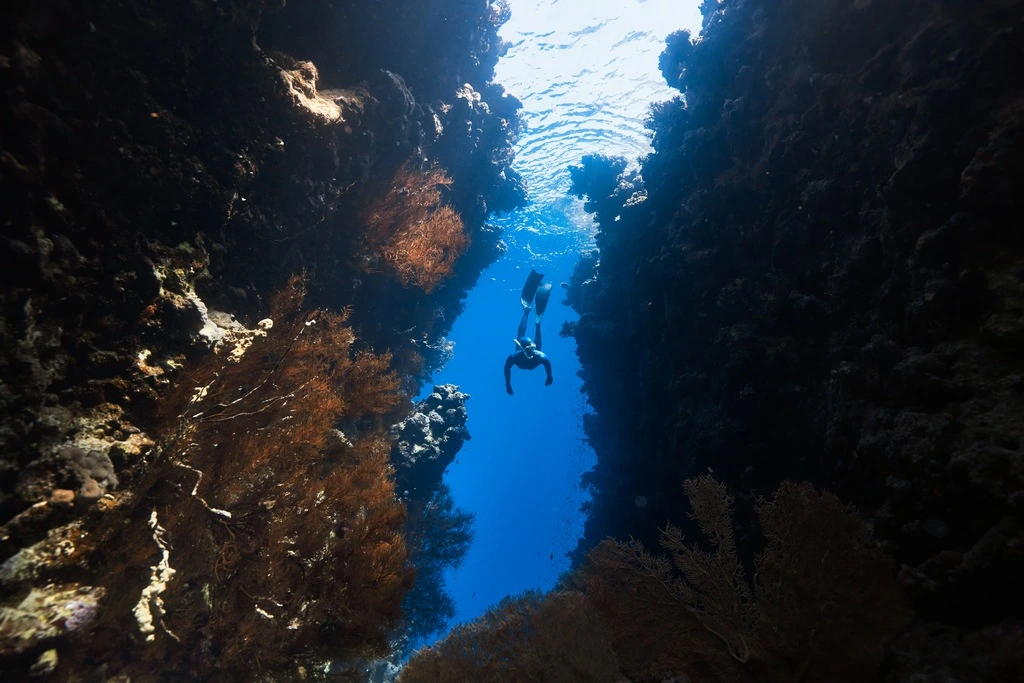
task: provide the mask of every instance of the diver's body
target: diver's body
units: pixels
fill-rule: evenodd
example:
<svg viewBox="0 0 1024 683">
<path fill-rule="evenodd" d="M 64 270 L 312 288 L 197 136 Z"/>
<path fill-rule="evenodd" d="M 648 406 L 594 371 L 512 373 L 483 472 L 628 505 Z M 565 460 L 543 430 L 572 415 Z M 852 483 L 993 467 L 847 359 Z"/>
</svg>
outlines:
<svg viewBox="0 0 1024 683">
<path fill-rule="evenodd" d="M 532 370 L 542 365 L 545 369 L 546 375 L 545 386 L 552 385 L 553 379 L 550 360 L 541 350 L 541 322 L 551 290 L 551 284 L 540 285 L 543 276 L 532 269 L 524 287 L 521 299 L 523 308 L 523 315 L 519 324 L 516 340 L 517 351 L 507 357 L 504 366 L 505 390 L 510 395 L 514 395 L 511 383 L 511 370 L 513 366 L 526 370 Z M 536 306 L 535 341 L 526 335 L 531 305 L 536 295 Z"/>
</svg>

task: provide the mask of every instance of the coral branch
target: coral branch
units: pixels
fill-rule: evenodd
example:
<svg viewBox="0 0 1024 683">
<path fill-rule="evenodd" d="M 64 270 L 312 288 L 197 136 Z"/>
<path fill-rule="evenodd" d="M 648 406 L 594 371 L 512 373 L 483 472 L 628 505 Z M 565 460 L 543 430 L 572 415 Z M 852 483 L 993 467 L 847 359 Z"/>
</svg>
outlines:
<svg viewBox="0 0 1024 683">
<path fill-rule="evenodd" d="M 452 208 L 442 203 L 441 187 L 450 187 L 452 180 L 439 168 L 433 165 L 426 171 L 419 171 L 407 162 L 396 172 L 386 193 L 374 201 L 364 213 L 363 220 L 366 227 L 364 270 L 370 273 L 382 268 L 391 272 L 406 286 L 417 286 L 429 293 L 444 279 L 450 275 L 456 261 L 470 244 L 461 219 Z"/>
<path fill-rule="evenodd" d="M 197 499 L 207 510 L 214 514 L 230 519 L 232 516 L 230 512 L 212 507 L 207 503 L 205 499 L 197 495 L 199 487 L 203 477 L 203 472 L 178 461 L 175 461 L 175 465 L 182 468 L 187 469 L 197 474 L 197 480 L 192 490 L 191 495 Z"/>
<path fill-rule="evenodd" d="M 383 429 L 403 400 L 398 376 L 390 368 L 390 355 L 354 351 L 355 334 L 345 324 L 347 314 L 304 310 L 302 280 L 296 277 L 270 304 L 275 324 L 240 358 L 210 355 L 188 370 L 179 394 L 168 398 L 163 419 L 170 429 L 161 451 L 172 454 L 141 499 L 159 501 L 165 533 L 152 516 L 153 536 L 164 555 L 133 613 L 150 640 L 158 625 L 181 636 L 181 648 L 153 648 L 152 660 L 183 679 L 210 679 L 214 671 L 246 672 L 248 677 L 293 666 L 296 658 L 344 658 L 382 652 L 412 578 L 402 533 L 406 509 L 396 498 L 389 460 L 390 442 Z M 171 570 L 167 539 L 173 539 L 177 561 Z M 260 651 L 258 668 L 251 654 Z M 346 436 L 336 428 L 344 420 Z"/>
<path fill-rule="evenodd" d="M 161 558 L 159 562 L 151 567 L 151 577 L 150 582 L 143 590 L 139 600 L 133 611 L 139 626 L 140 631 L 144 634 L 147 642 L 155 641 L 154 611 L 159 619 L 161 626 L 168 635 L 180 642 L 179 638 L 163 624 L 163 617 L 167 614 L 162 596 L 169 582 L 176 572 L 169 564 L 170 553 L 167 544 L 164 539 L 165 529 L 159 525 L 157 512 L 154 508 L 149 519 L 149 525 L 152 530 L 152 539 L 161 550 Z"/>
</svg>

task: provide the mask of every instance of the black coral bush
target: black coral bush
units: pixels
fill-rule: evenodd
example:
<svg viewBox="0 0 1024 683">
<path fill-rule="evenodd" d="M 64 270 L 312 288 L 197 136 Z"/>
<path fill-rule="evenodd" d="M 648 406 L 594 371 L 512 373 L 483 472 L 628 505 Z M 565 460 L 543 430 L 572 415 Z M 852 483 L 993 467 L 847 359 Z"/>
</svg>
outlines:
<svg viewBox="0 0 1024 683">
<path fill-rule="evenodd" d="M 885 644 L 902 629 L 910 612 L 893 577 L 890 559 L 872 546 L 859 518 L 830 493 L 816 491 L 810 484 L 785 482 L 771 499 L 760 500 L 755 509 L 767 542 L 755 561 L 752 581 L 738 554 L 733 526 L 733 499 L 722 484 L 707 476 L 687 481 L 684 486 L 707 546 L 687 542 L 678 526 L 667 526 L 661 540 L 667 555 L 651 553 L 638 542 L 605 541 L 592 551 L 583 567 L 564 582 L 567 589 L 531 601 L 564 600 L 572 592 L 583 602 L 572 606 L 579 614 L 597 616 L 567 620 L 558 627 L 558 638 L 570 648 L 582 641 L 607 642 L 614 657 L 586 658 L 602 665 L 602 676 L 624 676 L 632 681 L 664 680 L 676 675 L 703 681 L 870 681 L 880 667 Z M 441 671 L 443 666 L 465 667 L 473 661 L 489 673 L 500 662 L 516 664 L 543 656 L 574 658 L 576 653 L 539 650 L 536 642 L 513 630 L 509 645 L 507 607 L 455 633 L 446 642 L 418 654 L 409 664 L 418 681 L 423 670 Z M 517 680 L 570 680 L 574 678 L 534 675 L 539 666 L 517 668 Z"/>
<path fill-rule="evenodd" d="M 473 623 L 456 627 L 448 637 L 436 646 L 419 651 L 405 668 L 399 680 L 403 683 L 419 683 L 423 681 L 474 681 L 487 682 L 526 681 L 613 681 L 618 668 L 606 633 L 598 617 L 582 593 L 572 590 L 563 590 L 544 595 L 532 590 L 516 598 L 507 598 Z"/>
<path fill-rule="evenodd" d="M 403 607 L 407 636 L 414 641 L 425 638 L 441 630 L 455 615 L 455 603 L 445 589 L 445 572 L 460 566 L 472 542 L 474 515 L 456 506 L 449 487 L 443 483 L 429 500 L 414 500 L 409 502 L 405 536 L 411 562 L 416 568 L 416 584 L 406 597 Z"/>
<path fill-rule="evenodd" d="M 456 262 L 469 246 L 469 240 L 460 217 L 455 210 L 443 202 L 441 188 L 448 188 L 453 181 L 437 165 L 421 171 L 409 162 L 399 168 L 393 176 L 386 192 L 371 202 L 363 212 L 362 221 L 365 227 L 363 270 L 370 271 L 380 270 L 391 273 L 406 287 L 418 287 L 429 293 L 446 278 L 451 275 Z"/>
<path fill-rule="evenodd" d="M 295 277 L 271 304 L 272 327 L 240 356 L 211 355 L 186 371 L 186 380 L 166 404 L 167 437 L 161 445 L 162 459 L 126 514 L 139 522 L 106 531 L 109 544 L 121 550 L 107 577 L 111 593 L 126 597 L 112 612 L 132 609 L 148 566 L 158 562 L 161 550 L 144 519 L 157 518 L 173 574 L 161 590 L 150 643 L 137 661 L 125 662 L 125 673 L 163 671 L 168 678 L 195 680 L 256 680 L 271 674 L 288 680 L 301 675 L 296 662 L 317 667 L 329 659 L 386 652 L 388 634 L 401 615 L 400 605 L 412 582 L 403 535 L 405 507 L 395 498 L 385 420 L 404 400 L 387 356 L 356 351 L 346 315 L 303 308 L 303 283 Z M 336 429 L 343 417 L 347 434 Z M 124 624 L 124 614 L 110 625 Z"/>
</svg>

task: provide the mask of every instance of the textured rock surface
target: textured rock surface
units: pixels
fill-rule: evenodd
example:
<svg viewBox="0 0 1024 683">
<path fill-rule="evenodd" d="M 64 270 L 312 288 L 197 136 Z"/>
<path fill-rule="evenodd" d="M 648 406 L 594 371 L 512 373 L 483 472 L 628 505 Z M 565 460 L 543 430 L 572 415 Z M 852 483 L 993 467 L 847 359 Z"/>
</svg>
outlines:
<svg viewBox="0 0 1024 683">
<path fill-rule="evenodd" d="M 103 588 L 73 585 L 59 586 L 51 584 L 41 588 L 35 588 L 15 607 L 0 607 L 0 654 L 7 655 L 23 653 L 51 642 L 59 636 L 86 631 L 96 616 L 99 604 L 106 594 Z"/>
<path fill-rule="evenodd" d="M 465 441 L 470 438 L 466 423 L 467 417 L 466 402 L 471 396 L 458 390 L 458 386 L 450 384 L 434 385 L 434 391 L 424 400 L 416 404 L 410 416 L 392 428 L 391 433 L 395 440 L 392 453 L 392 459 L 396 469 L 397 488 L 403 495 L 413 498 L 429 498 L 432 492 L 437 490 L 445 470 L 454 459 Z"/>
<path fill-rule="evenodd" d="M 663 73 L 686 97 L 656 107 L 652 117 L 655 152 L 636 175 L 619 175 L 624 167 L 592 159 L 575 171 L 575 186 L 598 216 L 600 257 L 582 261 L 568 295 L 582 318 L 567 331 L 577 338 L 588 393 L 598 415 L 586 425 L 600 462 L 588 479 L 596 491 L 585 546 L 608 536 L 641 538 L 655 546 L 657 527 L 685 512 L 677 482 L 710 469 L 748 501 L 784 478 L 808 478 L 860 507 L 887 548 L 905 565 L 901 576 L 921 615 L 967 629 L 1024 613 L 1018 577 L 1024 572 L 1024 383 L 1024 346 L 1018 342 L 1024 315 L 1024 247 L 1018 227 L 1024 166 L 1024 79 L 1012 65 L 1021 62 L 1022 2 L 788 2 L 705 2 L 705 30 L 695 46 L 677 35 L 662 58 Z M 971 636 L 967 647 L 986 647 L 984 638 Z"/>
</svg>

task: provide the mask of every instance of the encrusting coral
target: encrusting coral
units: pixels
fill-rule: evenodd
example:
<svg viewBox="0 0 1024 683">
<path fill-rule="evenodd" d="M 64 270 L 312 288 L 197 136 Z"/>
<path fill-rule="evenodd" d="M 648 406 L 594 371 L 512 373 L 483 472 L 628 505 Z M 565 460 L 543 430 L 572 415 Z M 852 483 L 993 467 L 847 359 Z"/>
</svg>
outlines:
<svg viewBox="0 0 1024 683">
<path fill-rule="evenodd" d="M 105 597 L 106 591 L 100 587 L 81 586 L 77 584 L 61 585 L 49 584 L 41 588 L 33 588 L 25 598 L 15 607 L 0 607 L 0 654 L 5 655 L 33 650 L 50 642 L 61 636 L 86 631 L 96 617 L 98 605 Z"/>
</svg>

